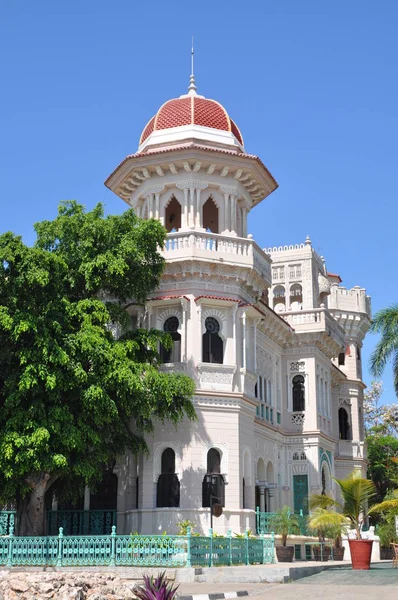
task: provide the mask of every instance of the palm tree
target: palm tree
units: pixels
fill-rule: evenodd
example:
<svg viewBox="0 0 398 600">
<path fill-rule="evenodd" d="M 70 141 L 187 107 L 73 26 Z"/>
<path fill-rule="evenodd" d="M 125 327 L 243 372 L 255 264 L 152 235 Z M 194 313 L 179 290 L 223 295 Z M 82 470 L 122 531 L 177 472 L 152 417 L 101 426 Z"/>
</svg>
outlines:
<svg viewBox="0 0 398 600">
<path fill-rule="evenodd" d="M 375 377 L 380 377 L 388 361 L 392 358 L 393 362 L 394 388 L 398 397 L 398 303 L 376 313 L 373 319 L 370 330 L 375 333 L 380 333 L 381 337 L 372 354 L 370 360 L 370 370 Z"/>
<path fill-rule="evenodd" d="M 374 512 L 374 509 L 369 510 L 369 504 L 376 492 L 375 487 L 372 481 L 362 477 L 360 471 L 356 470 L 344 479 L 334 479 L 340 488 L 341 493 L 343 500 L 343 504 L 326 495 L 313 495 L 310 500 L 310 509 L 321 508 L 326 510 L 335 507 L 339 508 L 344 516 L 349 520 L 353 529 L 355 529 L 357 540 L 361 539 L 361 528 L 362 524 L 370 512 Z"/>
</svg>

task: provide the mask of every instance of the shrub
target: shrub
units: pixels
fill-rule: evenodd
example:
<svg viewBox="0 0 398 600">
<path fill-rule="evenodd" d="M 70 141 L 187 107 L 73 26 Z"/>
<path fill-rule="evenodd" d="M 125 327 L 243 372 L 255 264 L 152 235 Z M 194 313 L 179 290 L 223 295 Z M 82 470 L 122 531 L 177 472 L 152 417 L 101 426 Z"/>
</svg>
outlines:
<svg viewBox="0 0 398 600">
<path fill-rule="evenodd" d="M 173 600 L 176 595 L 179 586 L 173 587 L 173 583 L 168 583 L 166 577 L 166 572 L 164 571 L 155 578 L 153 576 L 143 575 L 144 585 L 134 588 L 134 595 L 140 600 Z"/>
</svg>

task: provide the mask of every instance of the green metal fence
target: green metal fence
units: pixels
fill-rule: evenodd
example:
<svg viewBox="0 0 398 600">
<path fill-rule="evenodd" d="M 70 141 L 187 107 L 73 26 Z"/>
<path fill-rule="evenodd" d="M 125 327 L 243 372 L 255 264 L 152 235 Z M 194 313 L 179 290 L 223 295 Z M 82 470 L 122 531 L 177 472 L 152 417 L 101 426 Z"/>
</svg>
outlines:
<svg viewBox="0 0 398 600">
<path fill-rule="evenodd" d="M 13 527 L 10 525 L 10 534 L 0 537 L 0 564 L 7 567 L 27 565 L 36 566 L 113 566 L 117 565 L 173 567 L 207 566 L 249 564 L 265 564 L 274 562 L 274 536 L 249 537 L 248 531 L 243 538 L 233 537 L 231 531 L 224 537 L 214 537 L 210 529 L 208 536 L 192 536 L 189 527 L 186 536 L 157 535 L 153 536 L 135 535 L 116 535 L 116 526 L 112 526 L 111 535 L 81 536 L 65 536 L 61 527 L 58 536 L 36 537 L 19 537 L 13 535 Z"/>
<path fill-rule="evenodd" d="M 258 535 L 264 533 L 269 534 L 272 530 L 272 520 L 276 513 L 266 512 L 261 512 L 258 506 L 256 512 L 256 531 Z M 300 513 L 296 515 L 298 520 L 298 523 L 301 535 L 306 536 L 308 535 L 307 517 L 300 509 Z"/>
</svg>

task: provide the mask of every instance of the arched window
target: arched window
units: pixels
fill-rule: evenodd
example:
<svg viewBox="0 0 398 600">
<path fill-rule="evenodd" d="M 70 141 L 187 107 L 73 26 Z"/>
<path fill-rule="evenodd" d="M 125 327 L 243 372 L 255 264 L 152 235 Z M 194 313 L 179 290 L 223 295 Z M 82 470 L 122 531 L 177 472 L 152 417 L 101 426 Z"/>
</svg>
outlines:
<svg viewBox="0 0 398 600">
<path fill-rule="evenodd" d="M 168 232 L 177 231 L 181 226 L 181 205 L 173 195 L 170 201 L 166 208 L 165 215 L 165 226 Z"/>
<path fill-rule="evenodd" d="M 163 451 L 161 461 L 161 473 L 158 479 L 157 486 L 157 507 L 179 507 L 180 503 L 180 485 L 178 477 L 175 473 L 175 453 L 173 449 L 168 448 Z"/>
<path fill-rule="evenodd" d="M 172 348 L 166 349 L 161 343 L 160 349 L 160 353 L 161 359 L 163 363 L 173 363 L 181 361 L 181 336 L 178 331 L 179 323 L 178 317 L 172 316 L 167 319 L 164 324 L 163 328 L 164 332 L 169 334 L 172 338 L 173 342 Z"/>
<path fill-rule="evenodd" d="M 303 451 L 302 451 L 300 456 L 300 460 L 306 460 L 307 456 L 306 458 L 306 453 Z"/>
<path fill-rule="evenodd" d="M 203 362 L 212 363 L 223 364 L 223 340 L 219 335 L 220 327 L 219 323 L 214 317 L 207 317 L 205 323 L 205 332 L 202 339 L 202 358 Z"/>
<path fill-rule="evenodd" d="M 203 207 L 203 228 L 207 231 L 214 233 L 218 233 L 219 231 L 218 213 L 218 209 L 211 195 L 204 204 Z"/>
<path fill-rule="evenodd" d="M 290 299 L 289 297 L 290 308 L 293 310 L 301 310 L 302 306 L 302 287 L 300 284 L 296 283 L 290 287 Z"/>
<path fill-rule="evenodd" d="M 344 408 L 340 408 L 338 412 L 339 430 L 339 438 L 343 440 L 349 440 L 350 438 L 350 429 L 349 420 L 347 412 Z"/>
<path fill-rule="evenodd" d="M 224 508 L 225 504 L 225 484 L 223 476 L 220 472 L 221 466 L 221 457 L 219 451 L 213 448 L 208 451 L 207 458 L 207 473 L 203 479 L 202 488 L 202 507 L 209 507 L 213 504 L 221 504 Z"/>
<path fill-rule="evenodd" d="M 285 290 L 284 286 L 280 285 L 279 285 L 274 288 L 273 293 L 273 307 L 276 312 L 281 312 L 285 310 L 286 301 L 285 294 Z"/>
<path fill-rule="evenodd" d="M 293 461 L 297 461 L 299 460 L 299 456 L 298 452 L 294 452 L 293 455 Z"/>
<path fill-rule="evenodd" d="M 301 375 L 296 375 L 292 381 L 293 403 L 293 412 L 301 412 L 305 410 L 305 388 L 304 377 Z"/>
</svg>

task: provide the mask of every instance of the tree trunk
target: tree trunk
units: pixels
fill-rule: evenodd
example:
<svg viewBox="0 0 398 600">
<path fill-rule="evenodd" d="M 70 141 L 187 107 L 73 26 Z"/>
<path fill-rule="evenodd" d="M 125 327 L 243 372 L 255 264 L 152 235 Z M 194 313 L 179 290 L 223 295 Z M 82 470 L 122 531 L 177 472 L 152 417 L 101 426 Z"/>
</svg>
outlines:
<svg viewBox="0 0 398 600">
<path fill-rule="evenodd" d="M 43 536 L 45 532 L 45 493 L 56 479 L 56 477 L 51 477 L 49 473 L 42 472 L 29 476 L 26 480 L 32 491 L 25 496 L 17 501 L 16 535 L 21 536 Z"/>
</svg>

